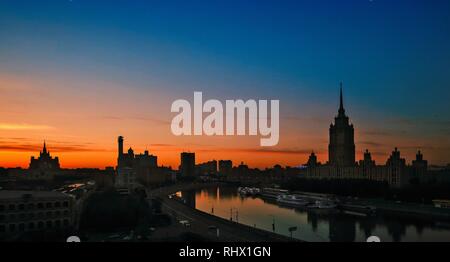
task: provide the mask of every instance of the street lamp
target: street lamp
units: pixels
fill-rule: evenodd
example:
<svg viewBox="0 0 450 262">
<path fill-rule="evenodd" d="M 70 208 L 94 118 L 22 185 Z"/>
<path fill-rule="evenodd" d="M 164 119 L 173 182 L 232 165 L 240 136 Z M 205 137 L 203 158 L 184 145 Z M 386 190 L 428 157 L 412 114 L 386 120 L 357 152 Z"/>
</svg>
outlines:
<svg viewBox="0 0 450 262">
<path fill-rule="evenodd" d="M 271 215 L 268 216 L 272 216 L 273 219 L 272 224 L 272 231 L 275 232 L 275 216 L 271 214 Z"/>
<path fill-rule="evenodd" d="M 297 231 L 297 227 L 295 226 L 291 227 L 288 228 L 290 229 L 288 229 L 290 233 L 290 237 L 293 238 L 293 232 L 296 231 Z"/>
</svg>

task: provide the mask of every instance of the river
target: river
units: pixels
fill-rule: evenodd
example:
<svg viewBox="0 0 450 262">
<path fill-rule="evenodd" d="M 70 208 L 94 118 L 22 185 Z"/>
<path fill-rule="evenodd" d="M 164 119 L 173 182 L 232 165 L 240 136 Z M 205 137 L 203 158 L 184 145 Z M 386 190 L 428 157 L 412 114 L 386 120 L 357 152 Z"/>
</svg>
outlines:
<svg viewBox="0 0 450 262">
<path fill-rule="evenodd" d="M 275 201 L 270 201 L 257 197 L 240 197 L 235 187 L 212 187 L 204 189 L 176 193 L 185 200 L 188 205 L 202 211 L 227 219 L 231 219 L 240 223 L 288 236 L 308 241 L 321 242 L 335 241 L 356 242 L 366 241 L 369 236 L 378 236 L 382 242 L 430 242 L 450 242 L 450 223 L 435 221 L 424 218 L 415 218 L 403 216 L 383 214 L 379 212 L 374 216 L 362 216 L 344 213 L 337 210 L 320 210 L 300 209 L 278 206 Z M 290 232 L 289 228 L 297 227 L 295 231 Z"/>
</svg>

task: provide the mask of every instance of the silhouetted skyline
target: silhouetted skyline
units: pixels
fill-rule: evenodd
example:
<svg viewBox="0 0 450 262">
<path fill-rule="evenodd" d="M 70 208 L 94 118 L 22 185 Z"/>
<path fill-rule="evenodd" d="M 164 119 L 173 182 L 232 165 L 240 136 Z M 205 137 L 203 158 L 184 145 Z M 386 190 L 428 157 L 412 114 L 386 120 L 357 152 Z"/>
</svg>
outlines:
<svg viewBox="0 0 450 262">
<path fill-rule="evenodd" d="M 323 0 L 318 1 L 253 1 L 211 2 L 155 1 L 111 2 L 106 5 L 101 1 L 43 1 L 23 3 L 3 0 L 0 4 L 0 72 L 0 91 L 3 99 L 0 108 L 0 166 L 27 166 L 29 158 L 41 149 L 42 142 L 45 138 L 60 158 L 61 167 L 101 167 L 114 165 L 116 158 L 115 138 L 120 134 L 124 135 L 139 153 L 147 150 L 156 155 L 162 164 L 177 167 L 179 163 L 178 153 L 187 150 L 196 151 L 196 160 L 203 162 L 212 159 L 230 159 L 237 163 L 243 161 L 250 166 L 264 167 L 276 164 L 295 166 L 305 162 L 314 148 L 319 161 L 325 162 L 328 157 L 327 130 L 336 110 L 337 83 L 344 81 L 346 105 L 357 128 L 355 132 L 356 159 L 362 159 L 364 150 L 369 147 L 376 162 L 384 162 L 395 145 L 410 162 L 420 148 L 431 164 L 448 164 L 450 152 L 450 112 L 448 108 L 450 77 L 447 70 L 450 66 L 449 1 L 339 1 Z M 202 91 L 207 99 L 280 99 L 280 144 L 272 149 L 257 148 L 258 137 L 174 137 L 170 131 L 170 104 L 177 99 L 189 99 L 194 91 Z"/>
</svg>

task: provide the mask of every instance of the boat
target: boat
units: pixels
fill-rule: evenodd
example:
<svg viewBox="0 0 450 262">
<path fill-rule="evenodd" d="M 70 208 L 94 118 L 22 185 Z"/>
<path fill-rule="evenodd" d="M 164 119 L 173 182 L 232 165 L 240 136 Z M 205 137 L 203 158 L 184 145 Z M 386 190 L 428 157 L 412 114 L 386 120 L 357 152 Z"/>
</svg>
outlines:
<svg viewBox="0 0 450 262">
<path fill-rule="evenodd" d="M 243 187 L 239 187 L 238 189 L 238 193 L 243 196 L 255 196 L 259 194 L 260 193 L 260 189 L 258 188 Z"/>
<path fill-rule="evenodd" d="M 302 207 L 308 205 L 310 202 L 304 199 L 297 197 L 299 196 L 294 195 L 282 194 L 284 195 L 279 195 L 277 198 L 277 203 L 283 205 L 291 206 L 296 207 Z"/>
<path fill-rule="evenodd" d="M 263 197 L 274 199 L 278 199 L 276 198 L 280 195 L 287 194 L 290 192 L 287 190 L 286 190 L 275 188 L 264 188 L 260 191 L 260 195 Z"/>
<path fill-rule="evenodd" d="M 376 207 L 372 206 L 363 205 L 351 204 L 342 204 L 341 203 L 340 208 L 345 211 L 350 211 L 367 214 L 368 215 L 374 215 L 376 212 Z"/>
<path fill-rule="evenodd" d="M 307 206 L 308 208 L 315 209 L 333 209 L 337 207 L 337 204 L 335 202 L 327 200 L 317 200 L 312 204 Z"/>
</svg>

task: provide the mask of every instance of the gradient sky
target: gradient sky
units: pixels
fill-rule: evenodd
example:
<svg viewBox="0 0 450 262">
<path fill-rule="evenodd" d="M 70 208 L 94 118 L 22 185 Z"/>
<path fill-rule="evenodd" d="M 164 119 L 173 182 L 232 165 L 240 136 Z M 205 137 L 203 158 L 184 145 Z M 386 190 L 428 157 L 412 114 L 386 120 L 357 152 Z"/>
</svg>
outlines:
<svg viewBox="0 0 450 262">
<path fill-rule="evenodd" d="M 317 152 L 321 161 L 327 160 L 328 127 L 338 110 L 339 81 L 344 81 L 345 108 L 356 128 L 357 159 L 367 147 L 379 163 L 383 163 L 396 145 L 409 163 L 419 148 L 432 164 L 447 164 L 450 157 L 450 1 L 377 0 L 305 1 L 107 1 L 79 0 L 39 1 L 1 0 L 0 7 L 0 166 L 27 166 L 31 155 L 37 155 L 45 138 L 50 150 L 59 156 L 63 167 L 102 167 L 116 164 L 116 136 L 125 135 L 125 147 L 132 146 L 138 153 L 146 149 L 159 156 L 159 164 L 178 166 L 180 152 L 185 150 L 196 151 L 198 163 L 213 159 L 231 159 L 236 163 L 243 161 L 255 167 L 271 166 L 276 163 L 294 166 L 304 163 L 312 150 Z M 202 91 L 205 99 L 279 99 L 281 113 L 280 144 L 272 148 L 259 148 L 259 137 L 175 137 L 170 133 L 171 103 L 179 98 L 192 100 L 193 91 Z"/>
</svg>

